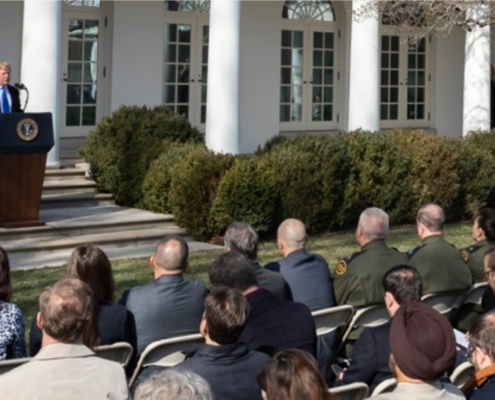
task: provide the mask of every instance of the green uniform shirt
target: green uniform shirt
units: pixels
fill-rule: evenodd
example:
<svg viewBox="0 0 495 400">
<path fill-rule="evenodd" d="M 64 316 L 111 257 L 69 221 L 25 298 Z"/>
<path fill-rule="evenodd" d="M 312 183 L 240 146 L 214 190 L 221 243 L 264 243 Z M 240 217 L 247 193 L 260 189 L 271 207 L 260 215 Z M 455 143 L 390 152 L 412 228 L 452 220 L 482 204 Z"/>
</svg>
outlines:
<svg viewBox="0 0 495 400">
<path fill-rule="evenodd" d="M 433 235 L 424 239 L 421 245 L 406 253 L 409 260 L 409 264 L 417 268 L 422 278 L 423 290 L 423 295 L 456 290 L 465 290 L 472 284 L 472 277 L 469 269 L 466 265 L 460 252 L 452 245 L 445 241 L 443 235 Z"/>
<path fill-rule="evenodd" d="M 384 274 L 391 268 L 395 266 L 408 263 L 405 255 L 394 249 L 388 247 L 384 240 L 375 240 L 363 246 L 360 252 L 355 253 L 351 256 L 347 257 L 339 262 L 335 270 L 333 281 L 336 300 L 339 305 L 349 304 L 355 307 L 361 307 L 376 304 L 380 304 L 384 302 L 384 295 L 382 285 L 382 279 Z"/>
<path fill-rule="evenodd" d="M 486 251 L 494 245 L 486 241 L 481 241 L 473 245 L 460 250 L 465 262 L 468 266 L 471 272 L 473 279 L 474 283 L 485 282 L 484 271 L 484 256 Z"/>
</svg>

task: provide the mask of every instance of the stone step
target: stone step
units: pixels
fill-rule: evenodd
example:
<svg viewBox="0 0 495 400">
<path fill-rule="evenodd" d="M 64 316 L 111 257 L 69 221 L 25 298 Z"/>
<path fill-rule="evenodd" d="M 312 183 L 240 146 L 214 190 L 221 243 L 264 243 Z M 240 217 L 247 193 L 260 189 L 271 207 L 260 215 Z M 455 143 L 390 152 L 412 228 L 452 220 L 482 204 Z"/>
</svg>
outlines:
<svg viewBox="0 0 495 400">
<path fill-rule="evenodd" d="M 69 208 L 87 206 L 102 206 L 115 205 L 115 201 L 112 194 L 104 193 L 70 193 L 66 194 L 44 194 L 41 199 L 41 210 L 57 208 Z"/>
<path fill-rule="evenodd" d="M 45 182 L 49 181 L 72 180 L 78 179 L 85 180 L 85 170 L 78 168 L 61 168 L 57 169 L 47 169 L 45 172 L 45 179 L 44 177 Z"/>
<path fill-rule="evenodd" d="M 79 193 L 97 193 L 97 186 L 95 182 L 90 180 L 78 179 L 66 179 L 68 180 L 45 181 L 43 185 L 43 190 L 42 194 L 56 194 Z"/>
</svg>

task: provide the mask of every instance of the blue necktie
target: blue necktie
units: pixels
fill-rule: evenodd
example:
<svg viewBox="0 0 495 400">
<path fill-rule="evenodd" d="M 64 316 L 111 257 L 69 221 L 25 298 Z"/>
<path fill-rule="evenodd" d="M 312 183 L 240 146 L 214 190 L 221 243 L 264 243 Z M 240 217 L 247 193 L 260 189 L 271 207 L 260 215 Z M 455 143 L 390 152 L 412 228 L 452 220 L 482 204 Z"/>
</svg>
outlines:
<svg viewBox="0 0 495 400">
<path fill-rule="evenodd" d="M 5 86 L 2 87 L 1 102 L 1 109 L 2 113 L 10 113 L 10 107 L 7 95 L 7 87 Z"/>
</svg>

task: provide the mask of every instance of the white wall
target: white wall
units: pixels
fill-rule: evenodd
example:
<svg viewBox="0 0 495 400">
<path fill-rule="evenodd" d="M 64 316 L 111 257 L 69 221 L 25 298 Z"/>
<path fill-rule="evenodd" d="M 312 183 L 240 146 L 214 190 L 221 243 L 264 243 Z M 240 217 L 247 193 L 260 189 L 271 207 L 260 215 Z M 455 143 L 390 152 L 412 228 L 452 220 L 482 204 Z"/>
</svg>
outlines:
<svg viewBox="0 0 495 400">
<path fill-rule="evenodd" d="M 11 83 L 19 82 L 20 75 L 22 44 L 23 12 L 23 1 L 0 1 L 0 62 L 10 62 L 12 66 L 12 74 Z"/>
<path fill-rule="evenodd" d="M 113 1 L 113 29 L 112 68 L 110 75 L 112 92 L 110 97 L 111 109 L 114 110 L 123 104 L 132 105 L 142 105 L 153 106 L 161 104 L 162 86 L 163 45 L 164 41 L 163 26 L 163 1 Z"/>
<path fill-rule="evenodd" d="M 432 127 L 437 129 L 437 135 L 462 137 L 463 115 L 463 96 L 464 74 L 464 44 L 465 36 L 464 31 L 460 29 L 455 29 L 451 35 L 446 38 L 438 38 L 436 44 L 436 52 L 432 78 L 433 88 L 434 95 L 432 99 L 433 103 L 432 116 L 433 114 Z"/>
</svg>

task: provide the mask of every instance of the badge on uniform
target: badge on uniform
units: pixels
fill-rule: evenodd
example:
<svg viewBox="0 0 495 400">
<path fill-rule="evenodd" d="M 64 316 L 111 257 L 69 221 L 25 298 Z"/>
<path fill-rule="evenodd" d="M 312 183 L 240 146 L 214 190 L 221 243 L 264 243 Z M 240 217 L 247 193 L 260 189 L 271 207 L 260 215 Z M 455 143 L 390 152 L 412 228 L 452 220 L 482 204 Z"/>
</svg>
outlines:
<svg viewBox="0 0 495 400">
<path fill-rule="evenodd" d="M 346 272 L 347 266 L 347 265 L 346 261 L 342 260 L 338 263 L 338 264 L 336 268 L 336 274 L 341 275 L 342 275 Z"/>
<path fill-rule="evenodd" d="M 467 262 L 469 258 L 469 255 L 468 251 L 464 250 L 461 251 L 461 252 L 464 262 Z"/>
</svg>

